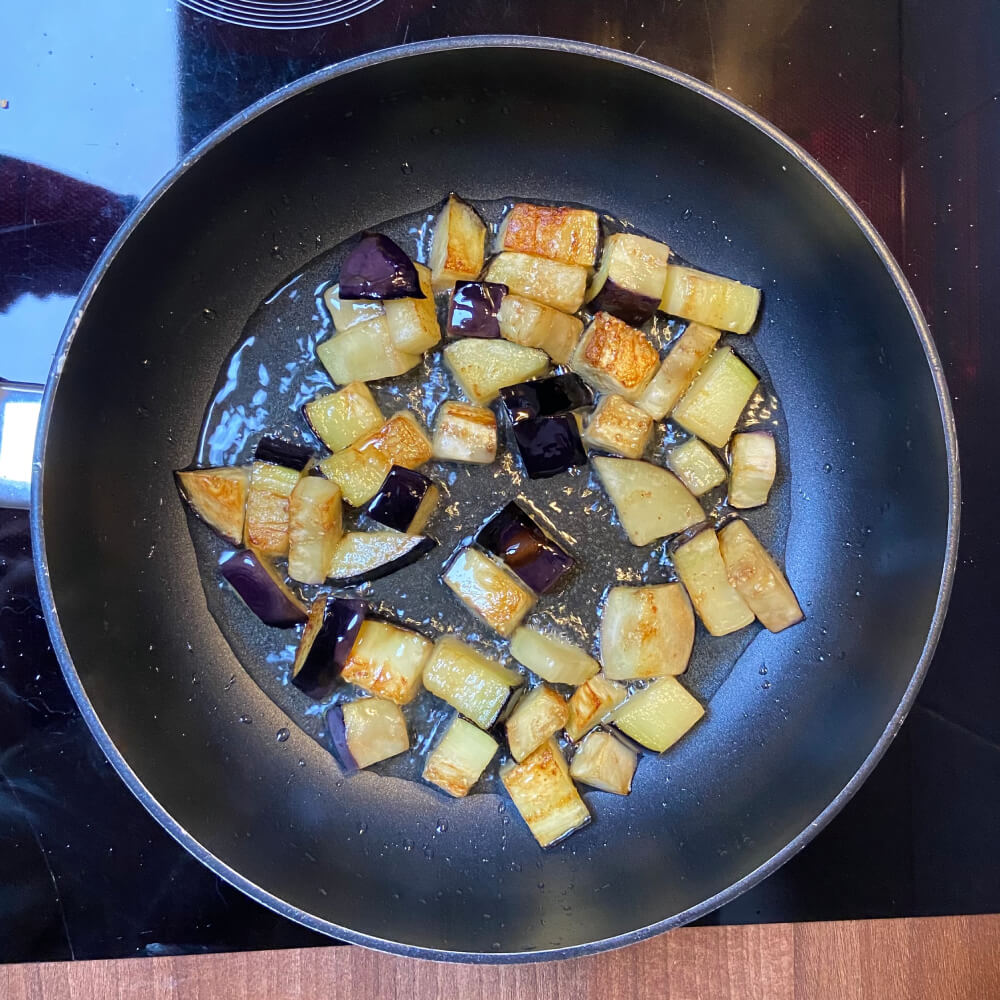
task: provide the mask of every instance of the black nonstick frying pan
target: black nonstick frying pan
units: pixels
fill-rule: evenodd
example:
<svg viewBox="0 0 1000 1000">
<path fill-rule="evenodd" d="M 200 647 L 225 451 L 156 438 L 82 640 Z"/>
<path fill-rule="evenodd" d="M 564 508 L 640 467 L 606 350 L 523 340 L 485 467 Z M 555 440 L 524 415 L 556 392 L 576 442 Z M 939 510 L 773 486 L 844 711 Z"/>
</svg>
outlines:
<svg viewBox="0 0 1000 1000">
<path fill-rule="evenodd" d="M 105 753 L 146 807 L 192 854 L 266 906 L 338 938 L 413 956 L 487 961 L 560 957 L 625 944 L 702 916 L 753 884 L 800 850 L 855 792 L 902 724 L 929 662 L 947 603 L 957 545 L 958 475 L 955 433 L 940 363 L 911 291 L 881 240 L 842 190 L 801 150 L 751 112 L 701 83 L 640 58 L 558 40 L 493 37 L 453 39 L 374 53 L 308 77 L 249 109 L 206 140 L 143 201 L 104 254 L 85 287 L 57 355 L 43 403 L 33 492 L 32 525 L 38 575 L 52 637 L 69 684 Z M 495 795 L 444 803 L 419 785 L 365 774 L 344 783 L 329 752 L 297 728 L 285 743 L 274 736 L 289 721 L 242 669 L 207 609 L 186 519 L 170 473 L 189 464 L 219 370 L 257 304 L 326 245 L 437 201 L 453 189 L 478 200 L 516 196 L 595 205 L 671 242 L 675 232 L 689 259 L 765 286 L 765 310 L 754 340 L 783 402 L 789 433 L 791 508 L 785 560 L 808 619 L 782 634 L 759 633 L 710 701 L 707 720 L 666 758 L 644 760 L 633 794 L 602 811 L 599 822 L 545 852 L 518 821 L 498 825 Z M 689 208 L 702 223 L 680 228 Z"/>
</svg>

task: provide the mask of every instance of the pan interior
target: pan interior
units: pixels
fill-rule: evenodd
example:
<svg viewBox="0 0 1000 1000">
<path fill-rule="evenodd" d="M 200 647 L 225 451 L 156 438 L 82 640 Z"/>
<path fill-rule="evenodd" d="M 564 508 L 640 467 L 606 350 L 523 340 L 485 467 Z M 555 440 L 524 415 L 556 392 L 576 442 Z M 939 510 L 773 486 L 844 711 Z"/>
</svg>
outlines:
<svg viewBox="0 0 1000 1000">
<path fill-rule="evenodd" d="M 803 163 L 747 121 L 673 80 L 569 49 L 443 48 L 371 63 L 300 89 L 209 149 L 157 200 L 108 265 L 81 319 L 51 403 L 39 513 L 51 591 L 72 663 L 66 669 L 136 778 L 207 861 L 235 872 L 249 891 L 316 927 L 390 948 L 504 954 L 570 949 L 679 921 L 762 866 L 794 840 L 839 794 L 880 738 L 914 675 L 934 614 L 948 549 L 949 461 L 935 383 L 911 317 L 884 263 L 847 212 Z M 452 189 L 484 201 L 510 196 L 592 204 L 672 244 L 694 262 L 765 287 L 766 315 L 752 341 L 783 405 L 787 428 L 788 569 L 808 617 L 805 624 L 776 636 L 760 632 L 711 694 L 707 721 L 665 759 L 641 768 L 631 797 L 600 804 L 600 822 L 544 853 L 491 794 L 454 803 L 415 783 L 373 774 L 343 782 L 329 754 L 301 730 L 278 742 L 287 716 L 245 673 L 207 607 L 184 511 L 176 500 L 171 471 L 188 464 L 220 369 L 261 300 L 315 257 L 317 249 L 437 201 Z"/>
</svg>

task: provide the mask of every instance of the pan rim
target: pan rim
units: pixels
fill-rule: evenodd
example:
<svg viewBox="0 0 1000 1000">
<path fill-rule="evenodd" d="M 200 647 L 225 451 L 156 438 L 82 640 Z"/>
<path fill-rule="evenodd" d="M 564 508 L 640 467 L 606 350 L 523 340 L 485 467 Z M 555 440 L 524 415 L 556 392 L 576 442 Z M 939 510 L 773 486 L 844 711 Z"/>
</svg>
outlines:
<svg viewBox="0 0 1000 1000">
<path fill-rule="evenodd" d="M 930 665 L 948 607 L 957 560 L 960 511 L 960 476 L 956 425 L 941 360 L 918 302 L 897 261 L 869 220 L 838 182 L 807 152 L 768 121 L 735 99 L 688 75 L 644 57 L 585 42 L 546 37 L 511 35 L 469 35 L 419 42 L 369 52 L 313 72 L 269 94 L 228 120 L 189 151 L 141 200 L 101 254 L 81 290 L 57 347 L 43 394 L 33 465 L 30 523 L 36 575 L 47 627 L 67 685 L 99 746 L 127 786 L 162 827 L 190 853 L 221 878 L 280 915 L 336 939 L 404 957 L 482 964 L 528 963 L 581 957 L 630 945 L 701 918 L 763 880 L 805 847 L 853 797 L 893 741 L 909 712 Z M 120 753 L 101 722 L 77 672 L 61 628 L 50 581 L 42 511 L 45 449 L 60 375 L 87 306 L 118 253 L 151 209 L 182 175 L 223 140 L 251 120 L 322 83 L 368 67 L 438 52 L 472 48 L 520 48 L 571 54 L 618 64 L 682 87 L 730 111 L 778 144 L 821 183 L 863 233 L 889 274 L 909 314 L 922 347 L 935 388 L 944 436 L 948 470 L 949 515 L 938 596 L 921 653 L 899 703 L 876 743 L 845 786 L 823 810 L 783 848 L 743 878 L 685 911 L 648 925 L 607 938 L 556 948 L 498 953 L 454 951 L 407 944 L 356 931 L 315 916 L 280 899 L 226 864 L 172 818 Z"/>
</svg>

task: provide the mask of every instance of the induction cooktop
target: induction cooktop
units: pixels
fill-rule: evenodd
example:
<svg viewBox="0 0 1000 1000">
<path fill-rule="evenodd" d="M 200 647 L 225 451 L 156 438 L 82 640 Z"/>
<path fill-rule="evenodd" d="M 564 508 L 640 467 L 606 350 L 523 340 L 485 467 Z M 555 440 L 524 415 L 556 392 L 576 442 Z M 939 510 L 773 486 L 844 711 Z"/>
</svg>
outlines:
<svg viewBox="0 0 1000 1000">
<path fill-rule="evenodd" d="M 997 290 L 980 287 L 979 274 L 996 273 L 998 245 L 978 235 L 997 232 L 1000 65 L 985 41 L 1000 30 L 998 7 L 976 0 L 955 17 L 924 1 L 758 4 L 752 0 L 634 0 L 626 5 L 580 5 L 573 0 L 437 3 L 421 0 L 316 0 L 309 2 L 202 0 L 123 5 L 115 0 L 6 5 L 0 42 L 0 375 L 11 381 L 41 381 L 78 289 L 105 244 L 139 198 L 182 154 L 225 119 L 278 86 L 342 58 L 389 45 L 452 34 L 515 32 L 576 38 L 633 51 L 698 76 L 757 109 L 806 146 L 853 194 L 902 260 L 931 321 L 955 399 L 964 463 L 963 545 L 950 616 L 927 682 L 899 737 L 856 797 L 818 838 L 776 874 L 702 922 L 723 924 L 995 911 L 1000 908 L 1000 866 L 990 862 L 1000 818 L 1000 672 L 988 628 L 996 591 L 1000 543 L 987 512 L 996 486 L 988 462 L 994 448 L 991 387 L 1000 383 L 1000 352 L 981 320 L 998 313 Z M 286 947 L 330 943 L 252 902 L 190 858 L 145 812 L 106 762 L 74 706 L 49 644 L 34 580 L 26 512 L 0 510 L 0 962 Z"/>
</svg>

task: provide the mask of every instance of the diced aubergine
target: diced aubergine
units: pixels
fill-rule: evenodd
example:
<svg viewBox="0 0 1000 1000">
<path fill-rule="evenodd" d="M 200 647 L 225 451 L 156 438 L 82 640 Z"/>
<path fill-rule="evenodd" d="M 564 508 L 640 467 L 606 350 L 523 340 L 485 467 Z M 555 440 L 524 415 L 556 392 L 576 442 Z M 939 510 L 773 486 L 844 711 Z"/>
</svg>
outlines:
<svg viewBox="0 0 1000 1000">
<path fill-rule="evenodd" d="M 576 686 L 583 684 L 599 672 L 600 667 L 597 661 L 577 646 L 555 635 L 541 633 L 531 628 L 523 626 L 514 631 L 510 644 L 510 655 L 546 682 Z"/>
<path fill-rule="evenodd" d="M 653 420 L 647 413 L 618 395 L 605 395 L 600 401 L 588 420 L 584 431 L 583 440 L 590 447 L 627 458 L 636 459 L 641 457 L 653 434 Z"/>
<path fill-rule="evenodd" d="M 498 233 L 497 244 L 500 251 L 515 251 L 535 255 L 568 264 L 592 267 L 595 262 L 601 234 L 598 214 L 591 210 L 566 207 L 545 206 L 526 203 L 516 203 L 505 216 Z"/>
<path fill-rule="evenodd" d="M 432 642 L 418 633 L 387 622 L 368 619 L 362 623 L 355 642 L 344 664 L 341 675 L 344 681 L 355 684 L 377 697 L 384 698 L 402 706 L 413 700 L 420 686 L 424 667 L 433 649 Z"/>
<path fill-rule="evenodd" d="M 542 349 L 558 364 L 567 364 L 580 338 L 584 323 L 578 318 L 519 295 L 508 294 L 504 298 L 498 314 L 499 334 L 508 341 L 527 347 Z"/>
<path fill-rule="evenodd" d="M 385 316 L 380 316 L 351 326 L 348 330 L 338 333 L 317 345 L 316 354 L 335 384 L 343 386 L 355 381 L 373 381 L 402 375 L 421 362 L 421 355 L 401 352 L 392 341 L 389 325 Z"/>
<path fill-rule="evenodd" d="M 285 583 L 266 557 L 250 548 L 235 553 L 220 564 L 221 575 L 252 612 L 266 625 L 279 628 L 288 628 L 307 622 L 307 612 L 304 605 Z"/>
<path fill-rule="evenodd" d="M 304 408 L 304 414 L 309 425 L 320 440 L 333 452 L 338 452 L 379 428 L 385 421 L 384 416 L 366 384 L 355 380 L 334 393 L 327 393 L 307 403 Z"/>
<path fill-rule="evenodd" d="M 486 732 L 456 715 L 444 735 L 433 751 L 427 757 L 422 775 L 423 780 L 433 784 L 454 797 L 464 797 L 477 782 L 497 751 L 498 743 Z"/>
<path fill-rule="evenodd" d="M 497 451 L 497 424 L 495 414 L 487 408 L 447 399 L 437 410 L 432 441 L 433 458 L 440 461 L 451 461 L 475 464 L 490 464 L 495 460 Z"/>
<path fill-rule="evenodd" d="M 570 775 L 576 781 L 613 794 L 629 795 L 639 756 L 620 739 L 606 731 L 590 732 L 571 761 Z"/>
<path fill-rule="evenodd" d="M 313 458 L 312 451 L 309 447 L 272 436 L 265 436 L 260 439 L 255 449 L 254 461 L 267 462 L 301 472 L 309 465 Z"/>
<path fill-rule="evenodd" d="M 407 468 L 414 469 L 430 460 L 432 453 L 431 443 L 416 417 L 408 411 L 403 410 L 395 414 L 367 437 L 351 446 L 363 454 L 368 451 L 375 451 L 392 463 Z"/>
<path fill-rule="evenodd" d="M 565 726 L 568 718 L 568 708 L 564 697 L 545 684 L 541 684 L 526 693 L 519 701 L 506 722 L 505 728 L 509 748 L 514 759 L 520 762 L 542 744 Z"/>
<path fill-rule="evenodd" d="M 506 285 L 512 293 L 537 301 L 565 313 L 573 313 L 581 308 L 585 296 L 588 272 L 586 267 L 562 263 L 540 257 L 518 252 L 503 252 L 493 259 L 486 272 L 486 280 Z"/>
<path fill-rule="evenodd" d="M 701 531 L 673 551 L 674 565 L 702 622 L 711 635 L 721 636 L 736 631 L 752 623 L 755 615 L 738 591 L 730 583 L 715 531 L 710 527 Z"/>
<path fill-rule="evenodd" d="M 380 317 L 384 315 L 384 309 L 381 301 L 371 300 L 341 300 L 339 293 L 339 285 L 332 285 L 325 290 L 323 294 L 324 302 L 331 316 L 336 331 L 343 332 L 358 324 Z"/>
<path fill-rule="evenodd" d="M 500 397 L 511 423 L 533 418 L 558 415 L 591 405 L 594 400 L 593 390 L 576 373 L 564 373 L 507 386 L 500 389 Z"/>
<path fill-rule="evenodd" d="M 417 534 L 404 534 L 397 531 L 364 531 L 346 533 L 335 546 L 328 570 L 328 579 L 340 586 L 351 586 L 381 578 L 412 564 L 432 550 L 437 544 L 433 538 Z"/>
<path fill-rule="evenodd" d="M 643 392 L 636 401 L 636 405 L 647 412 L 655 420 L 662 420 L 675 406 L 715 348 L 720 337 L 719 331 L 696 323 L 690 323 L 673 344 L 658 370 Z"/>
<path fill-rule="evenodd" d="M 434 222 L 430 259 L 434 292 L 446 291 L 457 281 L 475 280 L 483 268 L 485 253 L 486 227 L 473 207 L 452 193 Z"/>
<path fill-rule="evenodd" d="M 476 542 L 487 551 L 498 557 L 534 591 L 539 594 L 549 592 L 575 564 L 575 559 L 545 533 L 541 527 L 515 501 L 511 501 L 485 523 L 476 536 Z"/>
<path fill-rule="evenodd" d="M 344 500 L 354 507 L 360 507 L 366 503 L 375 495 L 391 468 L 392 460 L 387 458 L 377 451 L 369 449 L 362 453 L 352 446 L 344 449 L 322 460 L 319 465 L 321 472 L 340 487 Z"/>
<path fill-rule="evenodd" d="M 639 397 L 656 372 L 660 362 L 658 352 L 643 333 L 606 312 L 598 312 L 585 330 L 570 362 L 573 369 L 600 390 L 621 395 L 628 401 L 633 401 Z"/>
<path fill-rule="evenodd" d="M 804 617 L 798 602 L 785 576 L 746 524 L 741 519 L 735 519 L 723 527 L 718 534 L 721 553 L 729 580 L 756 616 L 769 631 L 778 632 L 801 621 Z"/>
<path fill-rule="evenodd" d="M 431 443 L 415 417 L 407 411 L 401 411 L 388 419 L 382 426 L 344 450 L 324 459 L 319 466 L 324 475 L 338 483 L 347 502 L 356 507 L 366 503 L 374 497 L 393 465 L 414 469 L 428 461 L 432 455 Z"/>
<path fill-rule="evenodd" d="M 608 680 L 603 674 L 597 674 L 578 687 L 571 697 L 568 704 L 568 718 L 565 730 L 568 737 L 575 742 L 601 722 L 619 705 L 624 701 L 628 693 L 626 686 Z"/>
<path fill-rule="evenodd" d="M 367 514 L 376 521 L 396 531 L 417 535 L 422 532 L 437 505 L 440 495 L 439 488 L 420 472 L 393 465 L 375 496 L 366 509 Z"/>
<path fill-rule="evenodd" d="M 719 329 L 741 334 L 747 333 L 755 321 L 759 307 L 761 294 L 759 290 L 730 279 L 678 265 L 669 265 L 659 308 L 666 313 Z"/>
<path fill-rule="evenodd" d="M 666 279 L 670 248 L 664 244 L 635 234 L 619 233 L 607 237 L 602 254 L 601 265 L 590 285 L 587 296 L 592 312 L 605 311 L 633 326 L 639 326 L 651 317 L 658 308 Z"/>
<path fill-rule="evenodd" d="M 398 705 L 380 698 L 363 698 L 336 706 L 327 713 L 327 725 L 335 755 L 346 772 L 362 769 L 406 751 L 410 745 L 405 719 Z"/>
<path fill-rule="evenodd" d="M 347 746 L 358 768 L 364 768 L 408 750 L 410 745 L 405 719 L 399 706 L 392 702 L 379 698 L 365 698 L 340 705 L 344 718 Z"/>
<path fill-rule="evenodd" d="M 765 505 L 776 475 L 777 464 L 775 442 L 771 434 L 763 430 L 734 434 L 730 448 L 730 476 L 728 502 L 733 508 L 744 509 Z"/>
<path fill-rule="evenodd" d="M 626 735 L 641 745 L 660 754 L 674 744 L 704 716 L 704 708 L 680 683 L 675 677 L 665 676 L 654 681 L 647 687 L 637 691 L 613 712 L 613 724 Z"/>
<path fill-rule="evenodd" d="M 424 669 L 423 682 L 426 689 L 450 705 L 481 728 L 486 729 L 493 724 L 510 695 L 511 689 L 521 685 L 523 678 L 519 673 L 508 669 L 457 639 L 447 636 L 438 639 Z"/>
<path fill-rule="evenodd" d="M 561 414 L 549 417 L 542 417 L 520 420 L 513 425 L 513 432 L 521 459 L 528 477 L 532 479 L 548 478 L 587 463 L 587 454 L 582 441 L 577 417 L 573 414 Z"/>
<path fill-rule="evenodd" d="M 616 586 L 609 591 L 601 622 L 600 640 L 601 658 L 605 676 L 612 680 L 622 681 L 680 674 L 686 671 L 694 643 L 695 622 L 691 604 L 682 586 L 676 583 L 636 587 Z"/>
<path fill-rule="evenodd" d="M 309 584 L 320 584 L 327 578 L 335 549 L 343 533 L 341 491 L 337 484 L 322 477 L 309 475 L 299 479 L 289 498 L 289 530 L 288 575 L 294 580 Z"/>
<path fill-rule="evenodd" d="M 288 554 L 289 506 L 290 495 L 301 477 L 300 471 L 266 462 L 253 462 L 251 469 L 244 529 L 244 544 L 267 556 L 282 557 Z"/>
<path fill-rule="evenodd" d="M 422 264 L 415 263 L 422 295 L 415 298 L 411 297 L 389 300 L 384 303 L 385 315 L 389 330 L 390 339 L 397 350 L 405 354 L 419 355 L 436 345 L 441 338 L 429 269 Z"/>
<path fill-rule="evenodd" d="M 250 469 L 246 467 L 216 467 L 175 472 L 175 476 L 182 494 L 196 514 L 223 538 L 240 545 L 243 541 L 245 516 L 250 480 Z"/>
<path fill-rule="evenodd" d="M 671 449 L 666 456 L 666 464 L 695 496 L 701 496 L 726 481 L 726 470 L 714 453 L 698 438 L 691 439 Z"/>
<path fill-rule="evenodd" d="M 548 368 L 548 356 L 544 351 L 523 347 L 504 340 L 465 338 L 447 346 L 443 352 L 446 365 L 470 401 L 484 406 L 496 397 L 501 388 L 544 374 Z"/>
<path fill-rule="evenodd" d="M 388 300 L 403 298 L 421 298 L 425 296 L 421 288 L 417 271 L 412 260 L 393 240 L 382 234 L 368 233 L 349 252 L 341 267 L 339 277 L 339 296 L 342 301 L 363 299 Z"/>
<path fill-rule="evenodd" d="M 592 461 L 600 479 L 612 502 L 628 538 L 634 545 L 641 546 L 684 530 L 704 520 L 705 514 L 698 501 L 672 472 L 644 461 L 596 456 Z"/>
<path fill-rule="evenodd" d="M 501 770 L 501 779 L 515 806 L 541 847 L 550 846 L 589 822 L 590 814 L 571 779 L 568 766 L 556 741 L 551 738 L 520 763 L 511 763 Z"/>
<path fill-rule="evenodd" d="M 510 635 L 535 603 L 534 595 L 518 579 L 487 556 L 472 548 L 466 547 L 458 551 L 442 576 L 443 581 L 471 612 L 504 637 Z"/>
<path fill-rule="evenodd" d="M 672 411 L 672 418 L 687 430 L 718 448 L 724 447 L 731 436 L 742 413 L 757 387 L 759 379 L 744 362 L 727 346 L 716 350 Z"/>
<path fill-rule="evenodd" d="M 455 285 L 449 301 L 447 332 L 449 337 L 474 337 L 494 339 L 499 338 L 501 334 L 498 316 L 508 290 L 505 285 L 491 282 L 460 282 Z"/>
<path fill-rule="evenodd" d="M 313 602 L 309 609 L 308 620 L 298 645 L 292 669 L 292 684 L 308 696 L 316 700 L 323 700 L 331 693 L 354 644 L 367 610 L 366 603 L 360 600 L 331 597 L 322 593 Z"/>
</svg>

